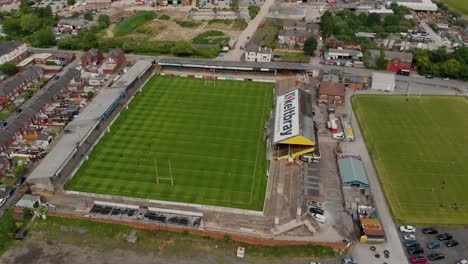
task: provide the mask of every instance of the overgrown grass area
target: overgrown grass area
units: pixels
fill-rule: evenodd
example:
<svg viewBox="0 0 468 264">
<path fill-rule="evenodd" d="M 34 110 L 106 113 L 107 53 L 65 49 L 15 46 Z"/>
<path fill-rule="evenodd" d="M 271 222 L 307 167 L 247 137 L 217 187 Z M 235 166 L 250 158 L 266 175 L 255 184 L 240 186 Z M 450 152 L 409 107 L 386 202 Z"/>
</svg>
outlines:
<svg viewBox="0 0 468 264">
<path fill-rule="evenodd" d="M 332 248 L 321 246 L 298 246 L 270 247 L 251 245 L 232 241 L 228 236 L 222 240 L 215 240 L 211 238 L 197 235 L 192 235 L 187 232 L 177 233 L 178 232 L 158 231 L 136 230 L 138 238 L 137 243 L 131 244 L 125 241 L 125 236 L 129 235 L 134 230 L 132 227 L 81 220 L 70 219 L 57 217 L 49 217 L 45 220 L 36 220 L 32 229 L 32 231 L 43 234 L 47 242 L 55 242 L 71 244 L 79 246 L 87 247 L 91 246 L 99 251 L 104 250 L 126 249 L 142 251 L 146 254 L 152 254 L 156 253 L 160 255 L 171 256 L 175 256 L 183 258 L 190 257 L 201 257 L 207 254 L 218 257 L 227 256 L 233 256 L 238 246 L 242 246 L 246 248 L 246 258 L 252 260 L 258 259 L 299 258 L 330 258 L 338 256 L 336 251 Z M 164 252 L 158 250 L 159 246 L 163 244 L 166 245 Z"/>
<path fill-rule="evenodd" d="M 151 11 L 143 11 L 119 23 L 115 28 L 115 36 L 123 36 L 132 32 L 147 22 L 157 17 L 156 13 Z"/>
<path fill-rule="evenodd" d="M 171 18 L 169 15 L 165 14 L 164 14 L 159 17 L 158 18 L 158 19 L 163 20 L 170 20 Z"/>
<path fill-rule="evenodd" d="M 200 22 L 192 21 L 179 20 L 175 22 L 177 23 L 177 24 L 182 27 L 189 28 L 196 28 L 202 24 Z"/>
<path fill-rule="evenodd" d="M 0 255 L 1 255 L 16 242 L 15 241 L 13 238 L 14 233 L 19 229 L 25 227 L 32 217 L 30 213 L 25 211 L 24 220 L 20 221 L 17 221 L 12 218 L 14 211 L 10 208 L 5 210 L 3 215 L 0 219 Z"/>
<path fill-rule="evenodd" d="M 256 44 L 263 47 L 264 46 L 272 48 L 276 48 L 278 33 L 282 27 L 282 21 L 277 19 L 267 18 L 262 28 L 258 28 L 252 38 L 252 41 Z"/>
<path fill-rule="evenodd" d="M 225 33 L 221 31 L 217 30 L 211 30 L 198 34 L 194 39 L 193 37 L 192 43 L 197 44 L 209 44 L 216 45 L 225 46 L 228 44 L 230 37 L 225 35 Z"/>
<path fill-rule="evenodd" d="M 265 157 L 266 145 L 264 137 L 264 127 L 272 107 L 274 85 L 269 83 L 230 81 L 207 81 L 199 79 L 159 76 L 150 80 L 144 89 L 142 94 L 133 99 L 128 110 L 122 112 L 109 133 L 104 136 L 67 186 L 66 189 L 86 192 L 191 203 L 208 204 L 262 211 L 266 188 L 266 179 L 267 161 Z"/>
<path fill-rule="evenodd" d="M 251 19 L 254 19 L 257 15 L 260 10 L 260 6 L 256 5 L 250 5 L 248 8 L 249 15 Z"/>
<path fill-rule="evenodd" d="M 467 0 L 444 0 L 450 8 L 464 14 L 464 15 L 468 15 L 468 4 Z"/>
<path fill-rule="evenodd" d="M 373 95 L 358 95 L 352 97 L 353 106 L 363 135 L 393 216 L 398 222 L 420 224 L 468 224 L 468 213 L 465 209 L 468 203 L 465 189 L 468 184 L 468 153 L 466 149 L 468 142 L 467 132 L 468 126 L 466 115 L 468 111 L 468 100 L 462 97 L 446 96 L 424 96 L 416 97 Z"/>
<path fill-rule="evenodd" d="M 308 55 L 307 55 L 300 53 L 279 53 L 279 59 L 280 61 L 289 62 L 295 62 L 306 63 L 310 62 L 310 58 L 312 58 Z"/>
</svg>

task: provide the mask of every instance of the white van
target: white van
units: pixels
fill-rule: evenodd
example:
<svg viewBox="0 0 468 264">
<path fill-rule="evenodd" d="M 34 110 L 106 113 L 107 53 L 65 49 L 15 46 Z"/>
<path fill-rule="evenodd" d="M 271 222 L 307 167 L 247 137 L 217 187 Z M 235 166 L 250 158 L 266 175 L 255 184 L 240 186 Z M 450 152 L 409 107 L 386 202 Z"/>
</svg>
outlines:
<svg viewBox="0 0 468 264">
<path fill-rule="evenodd" d="M 342 140 L 345 138 L 344 133 L 342 132 L 338 132 L 340 133 L 333 133 L 332 135 L 333 139 Z"/>
</svg>

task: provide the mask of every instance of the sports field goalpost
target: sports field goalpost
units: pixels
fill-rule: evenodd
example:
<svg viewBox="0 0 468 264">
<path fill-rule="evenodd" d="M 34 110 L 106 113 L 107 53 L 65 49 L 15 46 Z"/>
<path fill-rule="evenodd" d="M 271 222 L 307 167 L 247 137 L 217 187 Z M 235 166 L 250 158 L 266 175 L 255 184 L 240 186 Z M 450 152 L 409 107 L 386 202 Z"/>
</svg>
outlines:
<svg viewBox="0 0 468 264">
<path fill-rule="evenodd" d="M 172 173 L 172 168 L 170 160 L 168 160 L 169 172 L 169 177 L 163 177 L 159 176 L 158 170 L 157 167 L 157 160 L 155 156 L 154 158 L 155 169 L 156 179 L 156 184 L 160 185 L 160 180 L 169 181 L 172 187 L 174 186 L 173 174 Z"/>
</svg>

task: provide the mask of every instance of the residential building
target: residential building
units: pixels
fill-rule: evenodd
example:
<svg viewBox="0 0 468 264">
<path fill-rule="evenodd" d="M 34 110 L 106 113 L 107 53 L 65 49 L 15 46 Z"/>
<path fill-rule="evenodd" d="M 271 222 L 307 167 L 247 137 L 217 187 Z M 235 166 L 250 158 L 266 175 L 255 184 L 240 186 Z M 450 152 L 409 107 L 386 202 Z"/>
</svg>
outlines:
<svg viewBox="0 0 468 264">
<path fill-rule="evenodd" d="M 71 62 L 76 58 L 76 54 L 73 52 L 65 52 L 59 51 L 54 54 L 55 59 L 60 61 L 63 65 L 66 65 Z"/>
<path fill-rule="evenodd" d="M 273 53 L 271 48 L 263 47 L 261 47 L 253 43 L 247 43 L 245 47 L 244 59 L 245 61 L 254 62 L 271 62 L 272 57 L 272 53 Z"/>
<path fill-rule="evenodd" d="M 361 59 L 363 55 L 361 51 L 356 50 L 344 49 L 329 49 L 328 53 L 328 57 L 331 59 L 344 59 L 349 60 L 354 59 L 359 60 Z"/>
<path fill-rule="evenodd" d="M 374 41 L 377 36 L 377 33 L 362 32 L 358 32 L 354 34 L 356 38 L 357 37 L 368 38 L 370 40 Z"/>
<path fill-rule="evenodd" d="M 385 56 L 388 61 L 389 59 L 389 63 L 387 67 L 387 71 L 398 72 L 401 70 L 411 70 L 411 66 L 413 58 L 413 54 L 411 53 L 405 52 L 385 51 Z M 371 58 L 374 62 L 375 63 L 378 59 L 380 56 L 380 50 L 369 50 L 369 53 Z"/>
<path fill-rule="evenodd" d="M 192 0 L 156 0 L 157 4 L 157 6 L 190 6 L 192 2 Z"/>
<path fill-rule="evenodd" d="M 285 20 L 283 24 L 283 29 L 286 30 L 291 30 L 306 31 L 307 29 L 307 24 L 308 23 L 299 21 Z"/>
<path fill-rule="evenodd" d="M 4 175 L 12 169 L 10 168 L 12 168 L 10 159 L 6 156 L 2 155 L 0 155 L 0 177 L 6 176 Z"/>
<path fill-rule="evenodd" d="M 332 35 L 324 40 L 325 47 L 330 48 L 336 49 L 341 46 L 342 46 L 342 42 L 337 39 L 337 38 Z"/>
<path fill-rule="evenodd" d="M 33 95 L 33 97 L 26 101 L 22 106 L 22 112 L 10 117 L 6 120 L 8 125 L 0 130 L 0 153 L 4 152 L 15 140 L 25 134 L 28 128 L 31 124 L 42 125 L 47 124 L 47 117 L 43 114 L 45 109 L 65 90 L 67 89 L 70 82 L 80 76 L 80 71 L 72 67 L 69 71 L 52 85 L 46 88 L 43 88 Z"/>
<path fill-rule="evenodd" d="M 278 35 L 279 43 L 280 47 L 285 48 L 294 49 L 297 45 L 297 47 L 302 49 L 306 40 L 310 37 L 313 36 L 311 32 L 306 31 L 290 30 L 284 30 L 284 29 L 279 31 Z"/>
<path fill-rule="evenodd" d="M 109 49 L 109 51 L 106 57 L 104 62 L 100 68 L 99 71 L 100 73 L 109 74 L 115 74 L 117 70 L 124 66 L 125 62 L 126 62 L 125 55 L 124 51 L 120 48 L 115 48 L 113 49 Z"/>
<path fill-rule="evenodd" d="M 345 101 L 345 88 L 344 84 L 335 82 L 333 81 L 322 81 L 319 86 L 319 103 L 323 103 L 323 104 L 327 105 L 331 103 L 335 104 L 337 106 L 343 105 Z"/>
<path fill-rule="evenodd" d="M 33 84 L 39 80 L 42 75 L 43 71 L 41 67 L 37 66 L 33 66 L 28 68 L 24 71 L 15 75 L 5 82 L 0 85 L 0 104 L 5 105 L 15 100 Z"/>
<path fill-rule="evenodd" d="M 9 62 L 17 63 L 25 59 L 27 50 L 25 43 L 18 41 L 5 41 L 0 43 L 0 64 L 3 64 Z"/>
<path fill-rule="evenodd" d="M 84 53 L 81 57 L 81 64 L 83 68 L 84 69 L 90 72 L 92 72 L 97 73 L 98 71 L 99 65 L 103 62 L 104 58 L 104 56 L 101 50 L 93 48 Z"/>
<path fill-rule="evenodd" d="M 62 20 L 61 18 L 57 24 L 57 28 L 59 32 L 63 33 L 74 32 L 76 33 L 90 23 L 88 20 L 81 19 L 77 18 L 63 18 Z"/>
</svg>

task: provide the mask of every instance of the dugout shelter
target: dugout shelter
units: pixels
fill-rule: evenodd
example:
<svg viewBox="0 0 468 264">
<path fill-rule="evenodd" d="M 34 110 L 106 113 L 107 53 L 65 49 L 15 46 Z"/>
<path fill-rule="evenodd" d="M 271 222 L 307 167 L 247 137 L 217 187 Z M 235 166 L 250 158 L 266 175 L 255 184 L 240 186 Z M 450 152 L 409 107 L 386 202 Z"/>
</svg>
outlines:
<svg viewBox="0 0 468 264">
<path fill-rule="evenodd" d="M 315 129 L 313 119 L 313 114 L 312 97 L 310 93 L 301 89 L 297 89 L 281 95 L 276 98 L 276 102 L 274 118 L 273 141 L 275 148 L 275 156 L 277 159 L 296 158 L 303 154 L 309 153 L 314 151 L 316 146 Z"/>
</svg>

